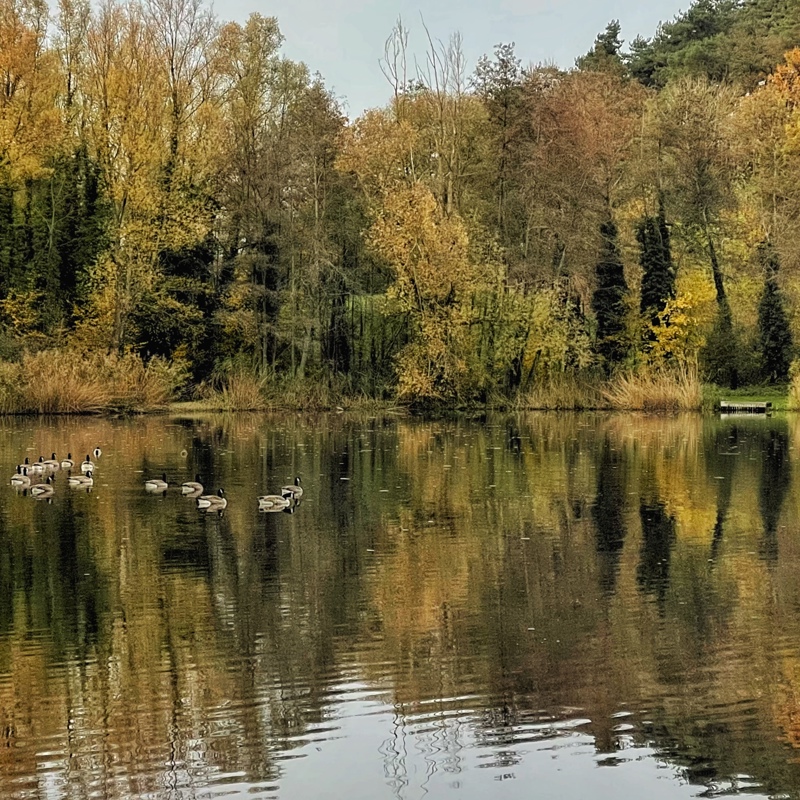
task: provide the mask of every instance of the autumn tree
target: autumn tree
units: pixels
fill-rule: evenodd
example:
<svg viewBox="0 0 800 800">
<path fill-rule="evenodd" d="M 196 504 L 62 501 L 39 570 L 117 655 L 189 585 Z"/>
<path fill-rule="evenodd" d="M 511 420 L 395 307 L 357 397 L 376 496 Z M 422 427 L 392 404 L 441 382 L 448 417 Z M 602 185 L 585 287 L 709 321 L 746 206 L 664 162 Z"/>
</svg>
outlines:
<svg viewBox="0 0 800 800">
<path fill-rule="evenodd" d="M 517 220 L 524 219 L 520 206 L 520 198 L 513 176 L 518 166 L 523 111 L 522 92 L 524 75 L 520 59 L 516 56 L 513 43 L 497 45 L 492 59 L 484 55 L 478 61 L 472 81 L 474 90 L 486 109 L 492 146 L 492 157 L 486 167 L 494 196 L 492 212 L 490 218 L 494 223 L 504 244 L 509 246 L 514 238 L 519 236 L 520 230 Z"/>
<path fill-rule="evenodd" d="M 721 307 L 726 301 L 726 291 L 718 244 L 722 214 L 732 202 L 732 182 L 733 178 L 730 122 L 734 107 L 734 95 L 730 90 L 699 79 L 685 79 L 669 86 L 658 98 L 656 114 L 657 136 L 661 151 L 662 180 L 668 188 L 667 197 L 683 225 L 694 234 L 704 250 L 710 266 L 718 303 Z"/>
<path fill-rule="evenodd" d="M 525 84 L 526 111 L 537 121 L 525 143 L 525 171 L 519 178 L 526 201 L 526 229 L 522 238 L 523 262 L 516 271 L 527 280 L 550 279 L 555 275 L 569 276 L 587 301 L 600 241 L 600 226 L 608 216 L 608 210 L 628 199 L 633 191 L 628 165 L 636 141 L 644 97 L 641 89 L 605 72 L 580 72 L 564 76 L 551 76 L 546 73 L 531 74 Z"/>
</svg>

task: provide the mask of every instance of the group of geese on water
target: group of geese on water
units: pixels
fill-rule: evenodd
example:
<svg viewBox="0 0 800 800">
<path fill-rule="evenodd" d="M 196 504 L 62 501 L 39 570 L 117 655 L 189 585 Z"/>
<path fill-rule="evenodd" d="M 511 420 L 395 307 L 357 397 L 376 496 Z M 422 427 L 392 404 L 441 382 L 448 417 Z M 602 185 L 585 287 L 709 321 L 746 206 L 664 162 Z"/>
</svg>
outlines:
<svg viewBox="0 0 800 800">
<path fill-rule="evenodd" d="M 298 504 L 303 495 L 303 490 L 299 475 L 292 485 L 283 486 L 278 494 L 258 496 L 259 509 L 263 511 L 292 511 Z M 211 512 L 225 510 L 228 501 L 223 488 L 219 488 L 216 494 L 203 494 L 204 488 L 201 482 L 201 476 L 197 475 L 194 481 L 188 481 L 181 484 L 181 492 L 184 496 L 196 499 L 198 508 Z M 166 493 L 170 485 L 164 472 L 160 477 L 147 480 L 144 484 L 147 491 L 153 493 Z"/>
<path fill-rule="evenodd" d="M 29 491 L 32 496 L 42 499 L 50 499 L 55 493 L 54 474 L 61 469 L 68 472 L 68 484 L 74 488 L 89 488 L 93 486 L 96 466 L 89 454 L 79 466 L 79 472 L 72 473 L 76 465 L 70 452 L 66 459 L 59 460 L 53 452 L 50 460 L 40 456 L 37 462 L 30 463 L 28 456 L 17 467 L 9 482 L 16 488 Z M 258 496 L 258 508 L 263 511 L 293 511 L 304 494 L 299 475 L 293 484 L 281 487 L 280 494 Z M 219 488 L 216 494 L 203 494 L 204 489 L 199 474 L 194 480 L 181 483 L 181 494 L 196 499 L 198 508 L 209 511 L 222 511 L 228 504 L 223 488 Z M 147 491 L 154 493 L 164 493 L 170 488 L 165 472 L 161 477 L 147 480 L 144 484 Z M 98 446 L 92 454 L 95 460 L 100 458 L 102 451 Z"/>
<path fill-rule="evenodd" d="M 17 465 L 15 473 L 11 477 L 10 484 L 16 488 L 29 491 L 31 495 L 40 499 L 50 499 L 55 493 L 54 481 L 55 473 L 61 470 L 68 472 L 68 484 L 73 488 L 89 488 L 93 486 L 96 466 L 92 459 L 98 460 L 103 453 L 98 446 L 93 452 L 92 458 L 88 453 L 85 460 L 79 464 L 79 472 L 72 473 L 76 465 L 70 452 L 66 459 L 58 460 L 54 451 L 50 459 L 46 459 L 42 456 L 32 464 L 27 456 L 22 463 Z"/>
</svg>

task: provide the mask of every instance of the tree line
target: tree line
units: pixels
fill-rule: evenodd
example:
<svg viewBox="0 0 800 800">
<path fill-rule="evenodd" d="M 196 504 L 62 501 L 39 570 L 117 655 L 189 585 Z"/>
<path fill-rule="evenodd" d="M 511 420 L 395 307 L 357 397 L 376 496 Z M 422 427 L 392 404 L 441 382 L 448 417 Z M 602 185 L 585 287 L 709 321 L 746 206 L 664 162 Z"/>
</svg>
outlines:
<svg viewBox="0 0 800 800">
<path fill-rule="evenodd" d="M 774 0 L 699 0 L 649 40 L 636 38 L 625 52 L 619 24 L 613 21 L 572 69 L 524 65 L 511 43 L 499 45 L 469 72 L 458 35 L 443 43 L 430 37 L 423 63 L 413 61 L 401 22 L 390 34 L 380 66 L 387 79 L 387 104 L 350 121 L 319 75 L 282 55 L 278 20 L 253 13 L 244 24 L 221 22 L 200 0 L 60 1 L 50 10 L 42 0 L 0 0 L 0 358 L 10 362 L 38 350 L 135 353 L 145 361 L 158 357 L 184 370 L 186 394 L 245 373 L 274 388 L 325 389 L 341 395 L 396 396 L 415 402 L 469 402 L 515 397 L 559 376 L 607 377 L 692 364 L 719 385 L 788 380 L 794 352 L 796 293 L 789 280 L 800 264 L 796 214 L 800 167 L 800 50 L 789 49 L 800 26 L 800 12 Z"/>
</svg>

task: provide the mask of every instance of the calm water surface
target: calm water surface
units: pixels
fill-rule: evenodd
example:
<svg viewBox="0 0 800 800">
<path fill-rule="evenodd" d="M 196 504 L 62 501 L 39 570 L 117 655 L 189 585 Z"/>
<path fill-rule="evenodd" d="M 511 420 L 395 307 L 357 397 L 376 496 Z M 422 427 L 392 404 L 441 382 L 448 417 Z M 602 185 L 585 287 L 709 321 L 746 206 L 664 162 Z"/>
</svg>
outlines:
<svg viewBox="0 0 800 800">
<path fill-rule="evenodd" d="M 365 798 L 582 798 L 800 797 L 800 419 L 745 420 L 588 415 L 498 416 L 476 421 L 251 415 L 220 417 L 0 422 L 0 465 L 7 485 L 0 492 L 0 798 Z M 37 500 L 7 484 L 21 458 L 72 452 L 77 459 L 101 445 L 93 491 L 70 490 L 59 472 L 53 502 Z M 172 488 L 164 496 L 145 493 L 142 480 L 164 472 L 177 483 L 200 473 L 209 489 L 224 486 L 230 502 L 223 514 L 206 514 Z M 258 513 L 255 496 L 289 482 L 302 475 L 306 497 L 293 513 Z"/>
</svg>

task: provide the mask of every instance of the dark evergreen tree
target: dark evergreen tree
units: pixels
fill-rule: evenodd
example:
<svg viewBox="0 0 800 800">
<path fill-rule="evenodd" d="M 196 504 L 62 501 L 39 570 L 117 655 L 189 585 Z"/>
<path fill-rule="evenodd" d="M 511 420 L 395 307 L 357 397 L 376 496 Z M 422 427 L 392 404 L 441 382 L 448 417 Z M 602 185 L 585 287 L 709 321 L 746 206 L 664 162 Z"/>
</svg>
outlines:
<svg viewBox="0 0 800 800">
<path fill-rule="evenodd" d="M 658 216 L 645 216 L 638 226 L 637 237 L 640 247 L 640 263 L 643 271 L 640 310 L 655 325 L 659 323 L 658 315 L 665 309 L 667 302 L 675 297 L 675 272 L 672 261 L 669 232 L 662 203 L 660 203 Z"/>
<path fill-rule="evenodd" d="M 779 261 L 770 243 L 764 243 L 759 248 L 759 260 L 765 272 L 765 283 L 758 309 L 759 346 L 761 358 L 761 377 L 768 382 L 783 382 L 788 379 L 789 367 L 792 359 L 793 341 L 781 291 L 778 283 Z"/>
<path fill-rule="evenodd" d="M 701 357 L 707 378 L 716 384 L 734 389 L 738 387 L 740 380 L 740 366 L 743 362 L 743 351 L 738 334 L 733 325 L 733 319 L 728 299 L 724 298 L 722 302 L 718 304 L 718 309 L 712 330 L 701 353 Z"/>
<path fill-rule="evenodd" d="M 576 67 L 583 71 L 608 72 L 621 75 L 626 71 L 620 52 L 623 42 L 620 38 L 621 27 L 618 20 L 611 20 L 603 33 L 598 34 L 591 50 L 583 56 L 576 59 Z"/>
<path fill-rule="evenodd" d="M 597 350 L 608 366 L 620 362 L 624 356 L 625 351 L 621 336 L 625 326 L 625 297 L 628 289 L 617 244 L 617 229 L 613 221 L 609 220 L 600 225 L 602 239 L 601 252 L 596 268 L 597 285 L 592 298 L 592 307 L 597 320 Z"/>
</svg>

